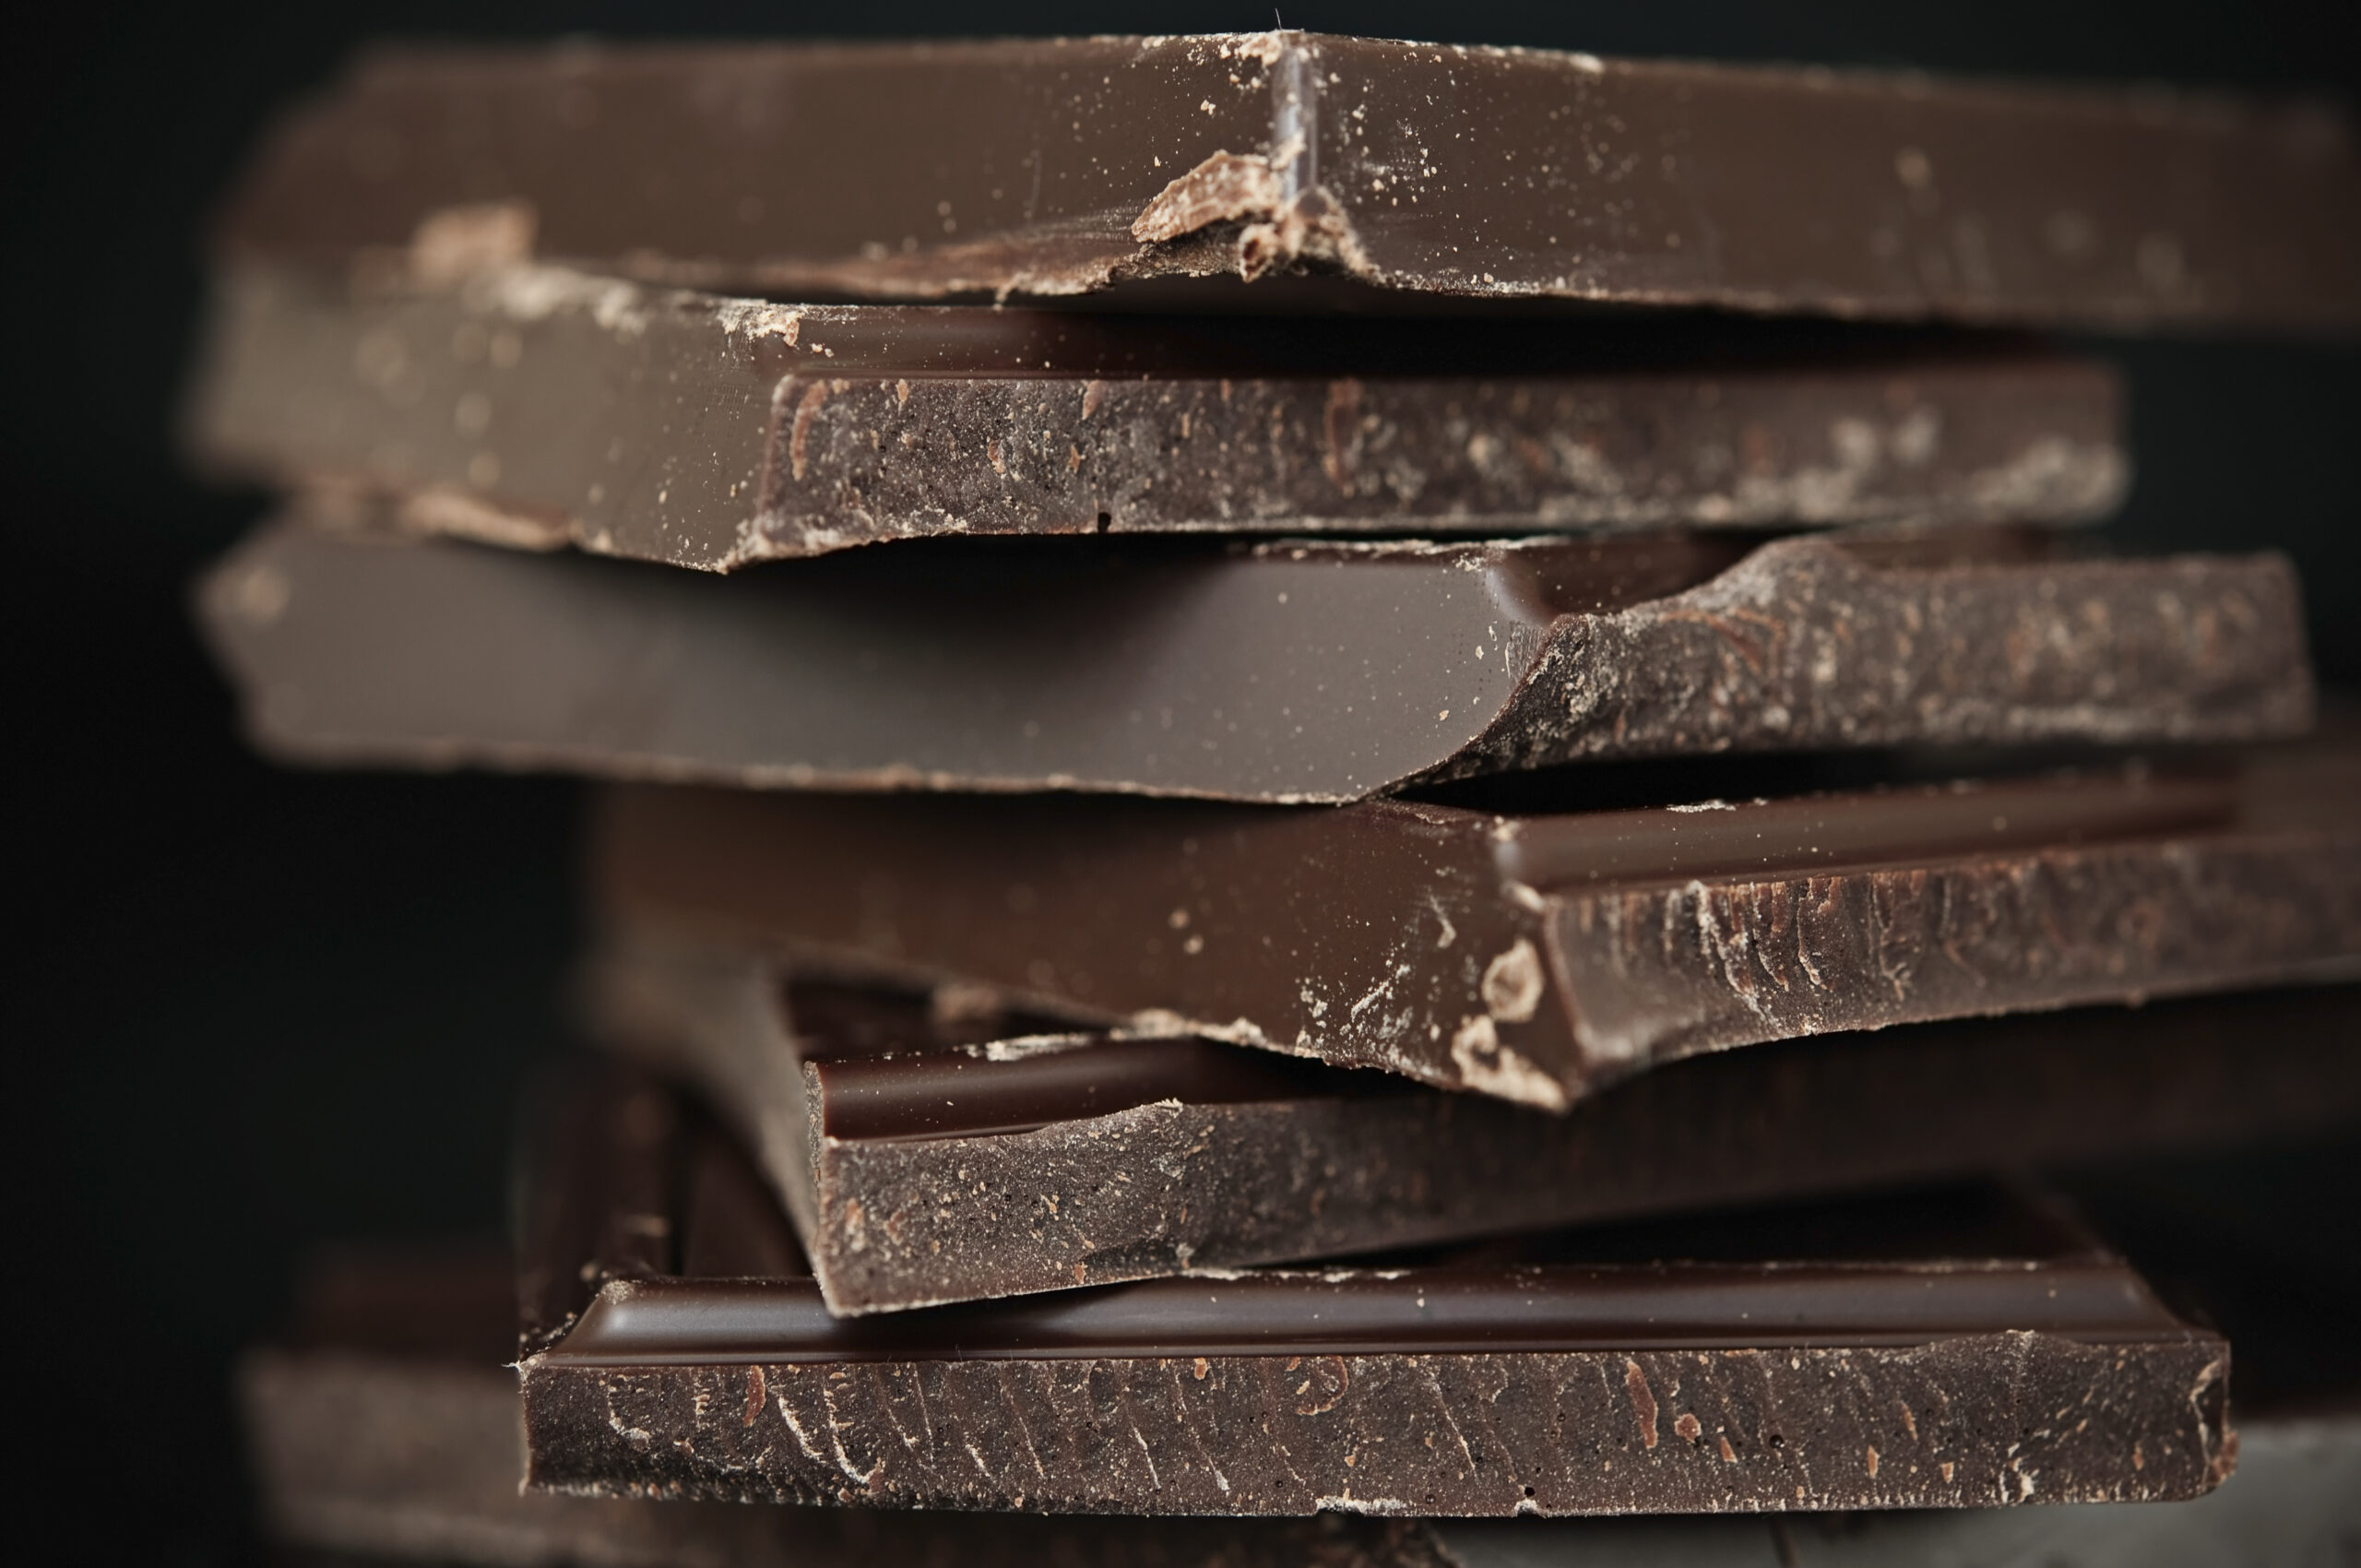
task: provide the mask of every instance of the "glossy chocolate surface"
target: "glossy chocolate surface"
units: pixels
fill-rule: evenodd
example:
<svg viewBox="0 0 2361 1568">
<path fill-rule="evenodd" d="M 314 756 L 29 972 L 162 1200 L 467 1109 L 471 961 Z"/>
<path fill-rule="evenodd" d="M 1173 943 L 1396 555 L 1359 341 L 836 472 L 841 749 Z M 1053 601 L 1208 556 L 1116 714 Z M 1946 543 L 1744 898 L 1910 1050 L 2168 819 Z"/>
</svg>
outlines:
<svg viewBox="0 0 2361 1568">
<path fill-rule="evenodd" d="M 854 972 L 972 982 L 1034 1012 L 1228 1039 L 1560 1109 L 1602 1085 L 1679 1055 L 1848 1028 L 2361 975 L 2361 753 L 2341 737 L 2221 760 L 1630 811 L 1498 814 L 1394 800 L 1316 812 L 1107 799 L 872 799 L 635 789 L 610 795 L 599 830 L 596 884 L 608 909 L 795 952 Z M 1573 805 L 1583 776 L 1558 779 Z"/>
<path fill-rule="evenodd" d="M 270 749 L 305 761 L 522 766 L 767 788 L 1113 790 L 1273 802 L 1347 801 L 1412 782 L 1584 759 L 1920 744 L 2251 740 L 2300 732 L 2313 707 L 2297 586 L 2277 555 L 2083 560 L 2038 529 L 1755 540 L 1703 534 L 1485 543 L 941 540 L 785 564 L 724 581 L 649 567 L 280 526 L 250 540 L 210 576 L 200 596 L 212 642 L 244 690 L 251 730 Z"/>
<path fill-rule="evenodd" d="M 2163 1310 L 2119 1264 L 2030 1265 L 2002 1262 L 1916 1268 L 1787 1266 L 1776 1269 L 1689 1266 L 1477 1270 L 1271 1272 L 1234 1280 L 1170 1279 L 848 1323 L 827 1313 L 815 1286 L 773 1282 L 653 1282 L 609 1287 L 544 1364 L 591 1365 L 931 1360 L 1031 1360 L 1744 1348 L 1753 1346 L 1916 1345 L 1948 1336 L 2029 1330 L 2097 1342 L 2185 1341 L 2192 1331 Z"/>
<path fill-rule="evenodd" d="M 1621 62 L 1580 54 L 1271 34 L 887 45 L 702 45 L 382 51 L 279 126 L 227 213 L 220 238 L 231 255 L 329 262 L 411 244 L 432 256 L 521 250 L 687 283 L 884 296 L 1082 292 L 1126 277 L 1320 271 L 1408 292 L 1714 305 L 1854 315 L 2349 328 L 2361 315 L 2361 180 L 2345 122 L 2319 106 L 2268 107 L 2208 96 L 1939 82 L 1914 76 Z"/>
<path fill-rule="evenodd" d="M 1214 1041 L 1183 1039 L 1104 1041 L 1072 1051 L 1049 1051 L 1003 1063 L 947 1054 L 885 1061 L 814 1061 L 810 1071 L 822 1105 L 819 1132 L 830 1139 L 972 1136 L 1026 1130 L 1169 1099 L 1198 1105 L 1295 1099 L 1313 1086 L 1305 1081 L 1318 1071 L 1289 1073 L 1289 1063 L 1262 1058 Z"/>
<path fill-rule="evenodd" d="M 2127 488 L 2116 380 L 2106 368 L 2006 342 L 1694 320 L 1607 324 L 1165 318 L 975 307 L 790 306 L 658 290 L 556 269 L 521 266 L 439 285 L 327 281 L 291 272 L 236 272 L 222 280 L 192 410 L 192 445 L 210 464 L 279 483 L 386 494 L 408 527 L 514 544 L 556 544 L 718 571 L 886 540 L 938 535 L 1223 532 L 1501 534 L 1643 528 L 2090 519 L 2111 509 Z"/>
</svg>

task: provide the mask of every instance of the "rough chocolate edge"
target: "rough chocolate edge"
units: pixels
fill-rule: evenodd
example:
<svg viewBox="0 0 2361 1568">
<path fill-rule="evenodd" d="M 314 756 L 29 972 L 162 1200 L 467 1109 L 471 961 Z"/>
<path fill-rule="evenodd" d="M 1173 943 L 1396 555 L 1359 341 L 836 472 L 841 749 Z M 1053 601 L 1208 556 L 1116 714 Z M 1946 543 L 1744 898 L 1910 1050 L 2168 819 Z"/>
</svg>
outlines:
<svg viewBox="0 0 2361 1568">
<path fill-rule="evenodd" d="M 1839 1349 L 1104 1360 L 572 1368 L 530 1359 L 522 1368 L 531 1486 L 578 1494 L 1076 1512 L 1483 1515 L 1999 1505 L 2038 1501 L 2154 1501 L 2194 1496 L 2219 1483 L 2235 1463 L 2225 1418 L 2227 1348 L 2216 1340 L 2111 1346 L 2016 1332 L 1892 1349 Z"/>
<path fill-rule="evenodd" d="M 1774 540 L 1698 588 L 1615 612 L 1558 622 L 1501 715 L 1476 742 L 1429 777 L 1444 778 L 1579 760 L 1738 751 L 1911 744 L 2260 740 L 2299 735 L 2311 726 L 2315 702 L 2298 583 L 2282 555 L 2058 562 L 2033 568 L 1964 561 L 1932 566 L 1867 561 L 1834 540 Z"/>
<path fill-rule="evenodd" d="M 2090 521 L 2114 509 L 2129 486 L 2129 463 L 2112 437 L 2105 386 L 2077 365 L 2030 362 L 1986 367 L 1903 364 L 1841 370 L 1546 378 L 1112 379 L 1077 386 L 997 381 L 865 382 L 843 376 L 781 382 L 782 418 L 773 431 L 761 514 L 742 555 L 784 555 L 936 532 L 1216 531 L 1502 533 L 1698 527 Z M 914 450 L 948 458 L 931 472 L 908 458 Z"/>
<path fill-rule="evenodd" d="M 1582 1080 L 1593 1086 L 1688 1053 L 1837 1030 L 2268 984 L 2361 978 L 2361 835 L 2260 832 L 2113 845 L 1774 879 L 1721 878 L 1667 886 L 1560 893 L 1549 899 L 1550 966 L 1574 1028 Z"/>
<path fill-rule="evenodd" d="M 2114 508 L 2127 487 L 2116 380 L 2103 366 L 2030 354 L 1564 374 L 1291 375 L 879 373 L 840 335 L 899 322 L 892 307 L 793 306 L 641 287 L 551 267 L 507 267 L 445 288 L 350 291 L 300 273 L 250 269 L 221 280 L 189 422 L 189 445 L 209 465 L 289 486 L 355 488 L 394 495 L 408 527 L 526 548 L 568 542 L 596 552 L 718 571 L 886 540 L 938 535 L 1253 530 L 1491 533 L 1660 527 L 2089 520 Z M 951 359 L 968 334 L 955 320 L 943 328 Z"/>
</svg>

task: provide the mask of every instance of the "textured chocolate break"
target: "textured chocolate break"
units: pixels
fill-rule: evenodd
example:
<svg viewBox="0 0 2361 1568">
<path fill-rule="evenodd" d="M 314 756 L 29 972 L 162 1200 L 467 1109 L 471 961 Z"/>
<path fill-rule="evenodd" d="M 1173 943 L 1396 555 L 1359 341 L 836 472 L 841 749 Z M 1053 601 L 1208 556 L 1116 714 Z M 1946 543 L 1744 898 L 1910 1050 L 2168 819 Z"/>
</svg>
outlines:
<svg viewBox="0 0 2361 1568">
<path fill-rule="evenodd" d="M 945 541 L 793 564 L 726 581 L 642 566 L 288 527 L 253 538 L 211 575 L 200 597 L 213 644 L 245 692 L 250 729 L 269 750 L 306 760 L 568 768 L 609 776 L 825 789 L 1097 790 L 1274 802 L 1340 802 L 1431 779 L 1578 759 L 1924 744 L 2251 740 L 2300 732 L 2313 706 L 2296 583 L 2278 555 L 2074 560 L 2040 530 L 1949 530 L 1907 537 L 1804 536 L 1766 543 L 1703 535 L 1480 544 Z"/>
<path fill-rule="evenodd" d="M 2350 327 L 2361 315 L 2361 180 L 2345 122 L 2325 107 L 2262 107 L 2216 96 L 1937 82 L 1916 76 L 1601 61 L 1583 54 L 1375 42 L 1285 31 L 1238 36 L 867 45 L 651 46 L 382 51 L 279 127 L 232 204 L 220 237 L 229 255 L 338 263 L 362 252 L 409 246 L 440 267 L 532 252 L 671 282 L 883 296 L 1082 292 L 1127 277 L 1321 270 L 1401 291 L 1961 319 Z"/>
<path fill-rule="evenodd" d="M 2034 1216 L 1912 1201 L 1900 1236 L 1890 1206 L 1859 1229 L 1823 1214 L 1793 1228 L 1833 1250 L 1781 1263 L 1738 1261 L 1481 1263 L 1165 1280 L 845 1323 L 830 1317 L 808 1279 L 713 1277 L 699 1260 L 789 1247 L 777 1214 L 718 1200 L 712 1164 L 664 1136 L 661 1097 L 641 1089 L 579 1120 L 589 1132 L 625 1127 L 623 1140 L 562 1142 L 543 1171 L 542 1237 L 632 1234 L 634 1262 L 619 1269 L 596 1244 L 552 1254 L 533 1276 L 585 1306 L 556 1319 L 536 1307 L 522 1361 L 530 1485 L 575 1493 L 1064 1512 L 1482 1515 L 1744 1511 L 2172 1499 L 2208 1491 L 2235 1463 L 2224 1419 L 2228 1346 L 2165 1312 L 2128 1267 Z M 605 1191 L 626 1194 L 604 1223 L 587 1219 Z M 674 1170 L 670 1205 L 645 1207 Z"/>
<path fill-rule="evenodd" d="M 792 1218 L 829 1310 L 850 1315 L 1224 1267 L 1334 1256 L 1719 1204 L 1754 1202 L 2047 1161 L 2086 1162 L 2138 1150 L 2303 1133 L 2361 1118 L 2361 992 L 2301 990 L 1999 1021 L 1968 1021 L 1752 1050 L 1669 1065 L 1586 1100 L 1565 1117 L 1202 1040 L 1043 1035 L 1055 1022 L 996 1015 L 945 1016 L 911 994 L 789 981 L 773 964 L 649 933 L 610 944 L 592 973 L 601 1034 L 628 1057 L 695 1084 L 745 1139 Z"/>
<path fill-rule="evenodd" d="M 599 819 L 594 880 L 607 909 L 789 949 L 847 972 L 973 982 L 1037 1013 L 1228 1039 L 1559 1109 L 1610 1080 L 1691 1053 L 1833 1030 L 2361 975 L 2361 747 L 2343 738 L 2211 761 L 1643 810 L 1497 813 L 1394 800 L 1316 811 L 1116 799 L 815 797 L 638 787 L 611 792 Z M 1585 776 L 1571 769 L 1548 781 L 1557 800 L 1577 804 Z"/>
<path fill-rule="evenodd" d="M 1643 339 L 1632 324 L 1151 318 L 967 307 L 781 305 L 662 291 L 545 267 L 511 267 L 428 287 L 409 279 L 349 284 L 267 270 L 231 273 L 219 289 L 210 347 L 194 399 L 192 442 L 208 461 L 276 481 L 396 493 L 408 525 L 512 544 L 560 544 L 707 569 L 930 534 L 1208 530 L 1504 533 L 1643 526 L 2080 519 L 2107 512 L 2126 488 L 2116 381 L 2103 367 L 2023 350 L 1846 336 L 1804 344 L 1794 332 L 1684 323 Z"/>
</svg>

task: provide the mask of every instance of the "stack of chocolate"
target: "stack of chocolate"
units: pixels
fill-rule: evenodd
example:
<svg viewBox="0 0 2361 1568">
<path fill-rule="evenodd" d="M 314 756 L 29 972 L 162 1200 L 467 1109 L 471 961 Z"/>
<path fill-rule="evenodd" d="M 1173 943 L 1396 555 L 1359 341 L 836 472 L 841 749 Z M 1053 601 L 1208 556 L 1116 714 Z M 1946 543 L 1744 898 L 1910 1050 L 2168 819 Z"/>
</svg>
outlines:
<svg viewBox="0 0 2361 1568">
<path fill-rule="evenodd" d="M 259 1357 L 247 1385 L 279 1527 L 298 1543 L 517 1561 L 938 1560 L 1495 1562 L 1546 1538 L 1401 1519 L 2117 1503 L 2195 1498 L 2233 1471 L 2231 1351 L 2044 1194 L 1963 1179 L 2190 1143 L 2287 1136 L 2360 1119 L 2361 854 L 2361 736 L 2316 719 L 2296 580 L 2278 555 L 2115 556 L 2092 531 L 2130 483 L 2116 376 L 2030 335 L 2047 327 L 2347 333 L 2361 323 L 2361 158 L 2320 111 L 1277 34 L 947 45 L 380 53 L 279 128 L 229 211 L 193 428 L 201 453 L 291 497 L 202 587 L 203 617 L 264 747 L 303 762 L 563 768 L 599 777 L 588 1015 L 618 1064 L 556 1091 L 532 1122 L 516 1265 L 384 1259 L 323 1277 L 302 1349 Z M 1964 1515 L 1880 1538 L 1896 1554 L 1995 1538 Z M 520 1327 L 525 1498 L 508 1496 L 516 1396 L 493 1369 Z M 2126 1540 L 2117 1510 L 2066 1511 L 2054 1527 Z"/>
</svg>

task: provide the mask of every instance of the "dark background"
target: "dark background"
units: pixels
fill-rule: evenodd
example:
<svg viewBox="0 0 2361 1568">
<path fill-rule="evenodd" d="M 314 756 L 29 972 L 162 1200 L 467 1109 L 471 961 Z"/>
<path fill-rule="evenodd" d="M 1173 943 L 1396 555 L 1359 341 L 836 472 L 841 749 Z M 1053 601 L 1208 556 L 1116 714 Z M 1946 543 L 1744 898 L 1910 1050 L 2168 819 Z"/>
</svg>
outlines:
<svg viewBox="0 0 2361 1568">
<path fill-rule="evenodd" d="M 371 35 L 1155 31 L 1258 29 L 1272 19 L 1258 5 L 974 6 L 90 4 L 51 7 L 0 49 L 0 397 L 8 778 L 6 895 L 17 908 L 5 995 L 12 1206 L 6 1429 L 34 1465 L 10 1470 L 24 1541 L 36 1502 L 101 1554 L 192 1563 L 255 1555 L 224 1384 L 229 1357 L 282 1310 L 292 1259 L 321 1238 L 498 1229 L 512 1095 L 527 1064 L 567 1049 L 558 1000 L 577 924 L 571 905 L 575 791 L 552 780 L 303 775 L 267 769 L 239 748 L 226 695 L 189 633 L 187 580 L 263 509 L 262 496 L 207 491 L 183 474 L 169 433 L 199 285 L 204 220 L 265 118 Z M 2194 5 L 1986 0 L 1980 4 L 1296 4 L 1289 26 L 1456 41 L 2326 91 L 2352 101 L 2361 85 L 2361 6 L 2273 0 Z M 2130 371 L 2139 488 L 2116 536 L 2143 546 L 2286 547 L 2307 574 L 2318 657 L 2331 677 L 2361 683 L 2361 504 L 2354 479 L 2361 361 L 2351 349 L 2150 343 L 2101 346 Z M 2305 1157 L 2281 1157 L 2240 1177 L 2292 1213 L 2333 1213 L 2350 1198 Z M 2201 1194 L 2213 1176 L 2201 1165 L 2154 1178 Z"/>
</svg>

